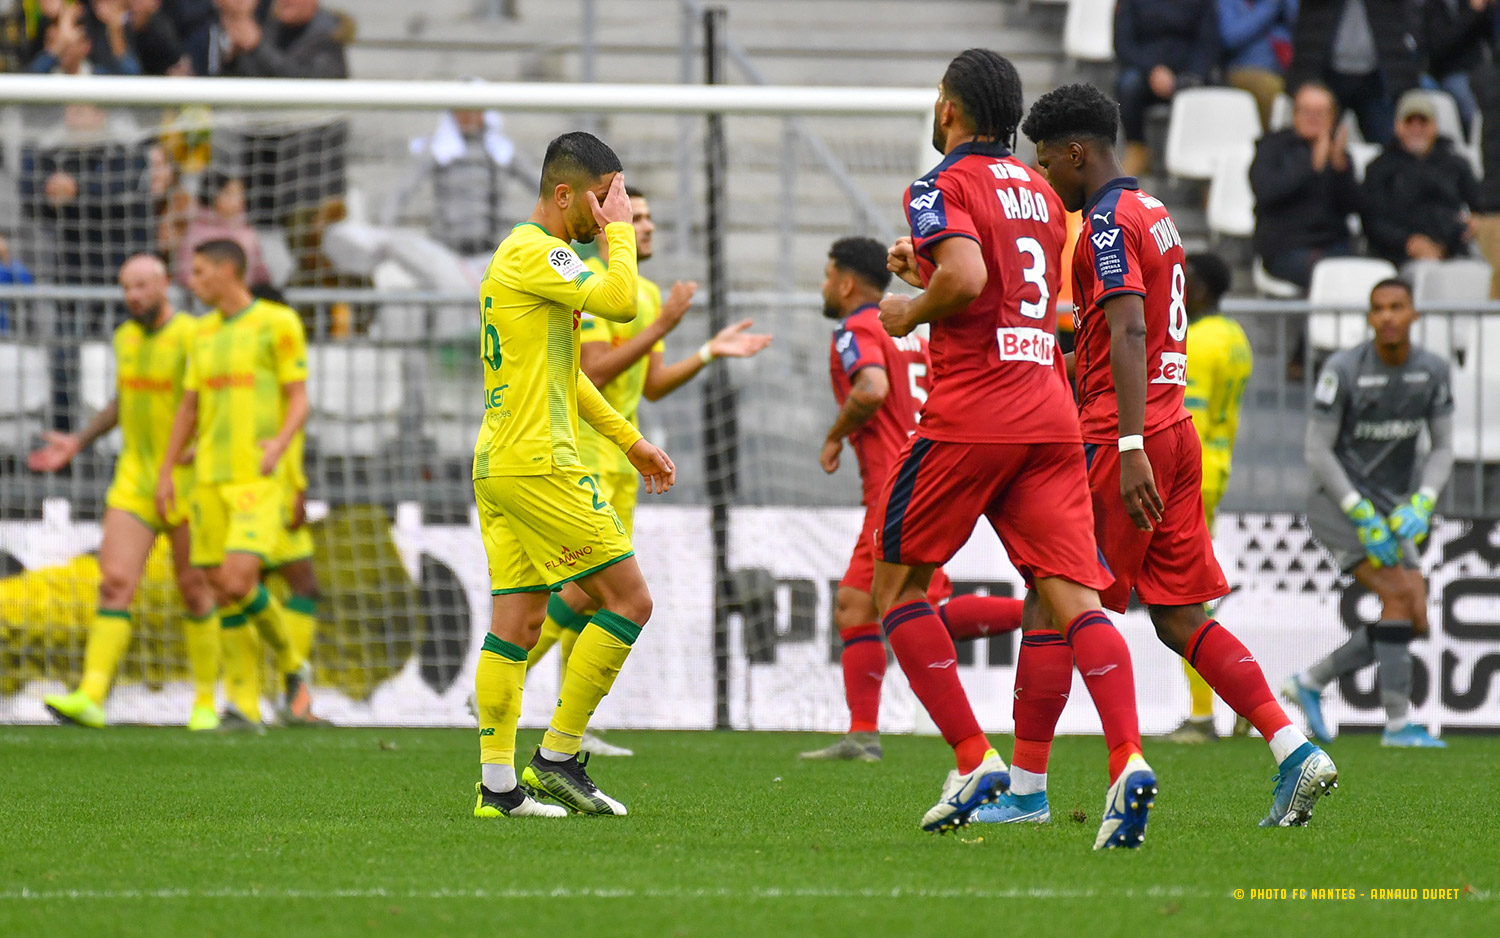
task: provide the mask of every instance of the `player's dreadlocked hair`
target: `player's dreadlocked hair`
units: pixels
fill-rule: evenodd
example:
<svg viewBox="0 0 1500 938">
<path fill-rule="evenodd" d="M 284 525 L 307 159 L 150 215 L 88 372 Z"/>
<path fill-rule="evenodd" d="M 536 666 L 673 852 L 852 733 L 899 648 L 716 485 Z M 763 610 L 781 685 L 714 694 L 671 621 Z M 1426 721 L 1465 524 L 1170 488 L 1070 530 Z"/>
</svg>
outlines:
<svg viewBox="0 0 1500 938">
<path fill-rule="evenodd" d="M 829 252 L 829 257 L 838 268 L 851 272 L 876 290 L 884 291 L 890 282 L 892 274 L 887 268 L 887 248 L 876 241 L 866 237 L 846 237 L 835 242 Z"/>
<path fill-rule="evenodd" d="M 549 143 L 544 157 L 541 178 L 541 191 L 544 195 L 553 191 L 558 184 L 576 185 L 581 181 L 592 181 L 612 172 L 620 172 L 623 167 L 618 157 L 612 149 L 597 137 L 587 132 L 578 131 L 562 134 Z"/>
<path fill-rule="evenodd" d="M 1013 64 L 1006 58 L 991 50 L 971 47 L 951 61 L 942 79 L 942 86 L 947 96 L 960 103 L 965 114 L 974 125 L 976 135 L 1006 142 L 1012 141 L 1023 114 L 1021 80 Z"/>
<path fill-rule="evenodd" d="M 1091 138 L 1108 146 L 1114 145 L 1119 130 L 1119 106 L 1096 87 L 1082 82 L 1059 87 L 1041 96 L 1032 106 L 1021 129 L 1033 143 L 1054 142 Z"/>
</svg>

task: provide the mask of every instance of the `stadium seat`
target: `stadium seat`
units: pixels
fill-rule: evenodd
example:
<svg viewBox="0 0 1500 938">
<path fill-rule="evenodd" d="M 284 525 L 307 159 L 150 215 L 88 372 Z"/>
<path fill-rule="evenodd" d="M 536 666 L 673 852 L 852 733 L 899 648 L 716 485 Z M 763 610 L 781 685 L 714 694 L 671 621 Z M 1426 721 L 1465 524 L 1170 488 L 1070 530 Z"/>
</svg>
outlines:
<svg viewBox="0 0 1500 938">
<path fill-rule="evenodd" d="M 345 456 L 372 456 L 398 436 L 398 418 L 405 399 L 401 350 L 361 345 L 339 344 L 317 344 L 308 347 L 308 393 L 309 401 L 308 436 L 321 453 Z"/>
<path fill-rule="evenodd" d="M 1273 101 L 1268 132 L 1281 130 L 1290 128 L 1292 124 L 1293 106 L 1293 101 L 1291 97 L 1285 94 L 1280 94 Z"/>
<path fill-rule="evenodd" d="M 1357 181 L 1363 182 L 1366 170 L 1370 164 L 1382 153 L 1382 147 L 1378 144 L 1350 141 L 1348 148 L 1351 165 Z"/>
<path fill-rule="evenodd" d="M 1261 258 L 1256 257 L 1252 270 L 1252 280 L 1257 293 L 1264 297 L 1276 299 L 1299 299 L 1304 291 L 1294 283 L 1276 278 L 1267 271 Z"/>
<path fill-rule="evenodd" d="M 1064 22 L 1063 35 L 1063 49 L 1066 56 L 1077 61 L 1112 62 L 1114 58 L 1113 35 L 1113 23 L 1116 0 L 1069 0 Z"/>
<path fill-rule="evenodd" d="M 1461 149 L 1465 148 L 1467 141 L 1463 131 L 1460 113 L 1456 102 L 1452 96 L 1445 91 L 1429 90 L 1424 92 L 1434 105 L 1438 130 L 1439 134 L 1450 138 L 1453 143 Z"/>
<path fill-rule="evenodd" d="M 1312 348 L 1324 351 L 1352 347 L 1365 339 L 1367 332 L 1366 316 L 1370 290 L 1382 279 L 1396 276 L 1397 269 L 1385 260 L 1370 258 L 1340 257 L 1321 260 L 1313 269 L 1308 297 L 1312 310 L 1308 325 L 1308 341 Z"/>
<path fill-rule="evenodd" d="M 80 348 L 80 390 L 86 420 L 107 406 L 117 393 L 115 360 L 112 347 L 104 342 L 84 342 Z M 110 452 L 118 452 L 123 444 L 117 427 L 96 443 L 95 447 Z"/>
<path fill-rule="evenodd" d="M 30 449 L 42 428 L 41 418 L 51 393 L 47 351 L 43 348 L 12 342 L 0 342 L 0 451 L 19 454 Z"/>
<path fill-rule="evenodd" d="M 1455 364 L 1451 374 L 1455 403 L 1454 426 L 1454 449 L 1456 458 L 1461 461 L 1493 463 L 1500 462 L 1500 316 L 1477 317 L 1475 324 L 1477 333 L 1473 345 L 1461 363 Z"/>
<path fill-rule="evenodd" d="M 1475 170 L 1476 178 L 1482 180 L 1484 176 L 1481 141 L 1483 129 L 1483 113 L 1476 111 L 1472 124 L 1468 144 L 1469 153 Z"/>
<path fill-rule="evenodd" d="M 1249 169 L 1254 157 L 1254 144 L 1242 143 L 1226 149 L 1217 156 L 1206 207 L 1207 224 L 1211 233 L 1229 237 L 1248 238 L 1253 234 L 1255 225 L 1254 196 L 1249 180 Z"/>
<path fill-rule="evenodd" d="M 1492 270 L 1485 261 L 1476 259 L 1457 259 L 1446 261 L 1418 261 L 1407 264 L 1402 271 L 1412 284 L 1414 300 L 1419 312 L 1429 303 L 1487 303 Z M 1425 312 L 1414 328 L 1414 342 L 1456 363 L 1463 360 L 1475 339 L 1478 322 L 1476 314 L 1442 312 Z"/>
<path fill-rule="evenodd" d="M 1207 180 L 1213 176 L 1217 159 L 1220 154 L 1241 144 L 1253 144 L 1261 135 L 1262 130 L 1255 98 L 1246 91 L 1230 88 L 1206 87 L 1183 90 L 1173 96 L 1165 146 L 1165 164 L 1169 174 L 1181 179 Z"/>
</svg>

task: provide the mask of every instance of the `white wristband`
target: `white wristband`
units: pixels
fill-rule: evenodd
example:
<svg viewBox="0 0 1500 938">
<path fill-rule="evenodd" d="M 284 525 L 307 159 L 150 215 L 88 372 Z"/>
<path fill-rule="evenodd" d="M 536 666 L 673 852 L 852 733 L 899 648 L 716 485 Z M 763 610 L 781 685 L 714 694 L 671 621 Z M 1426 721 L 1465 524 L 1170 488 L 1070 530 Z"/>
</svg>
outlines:
<svg viewBox="0 0 1500 938">
<path fill-rule="evenodd" d="M 1350 511 L 1365 498 L 1359 491 L 1351 491 L 1344 496 L 1340 501 L 1340 507 L 1346 513 Z"/>
<path fill-rule="evenodd" d="M 706 342 L 698 349 L 698 356 L 702 364 L 706 365 L 713 361 L 715 357 L 712 352 L 710 347 L 710 343 Z"/>
<path fill-rule="evenodd" d="M 1120 453 L 1124 453 L 1134 451 L 1140 451 L 1144 449 L 1144 439 L 1143 435 L 1135 434 L 1120 437 L 1118 441 L 1118 449 Z"/>
</svg>

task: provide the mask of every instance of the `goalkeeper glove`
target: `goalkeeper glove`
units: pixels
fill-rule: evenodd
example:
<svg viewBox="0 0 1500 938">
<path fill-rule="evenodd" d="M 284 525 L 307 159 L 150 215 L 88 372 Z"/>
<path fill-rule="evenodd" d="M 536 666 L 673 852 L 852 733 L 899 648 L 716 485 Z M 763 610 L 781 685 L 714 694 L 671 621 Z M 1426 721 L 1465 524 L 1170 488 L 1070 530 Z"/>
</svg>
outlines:
<svg viewBox="0 0 1500 938">
<path fill-rule="evenodd" d="M 1384 518 L 1380 516 L 1368 498 L 1360 498 L 1357 503 L 1346 510 L 1346 514 L 1356 527 L 1358 537 L 1374 567 L 1394 566 L 1400 561 L 1401 553 L 1399 544 L 1393 535 Z"/>
<path fill-rule="evenodd" d="M 1409 539 L 1419 543 L 1429 534 L 1430 521 L 1434 506 L 1434 499 L 1426 493 L 1419 491 L 1411 496 L 1409 502 L 1399 505 L 1388 518 L 1390 530 L 1398 539 Z"/>
</svg>

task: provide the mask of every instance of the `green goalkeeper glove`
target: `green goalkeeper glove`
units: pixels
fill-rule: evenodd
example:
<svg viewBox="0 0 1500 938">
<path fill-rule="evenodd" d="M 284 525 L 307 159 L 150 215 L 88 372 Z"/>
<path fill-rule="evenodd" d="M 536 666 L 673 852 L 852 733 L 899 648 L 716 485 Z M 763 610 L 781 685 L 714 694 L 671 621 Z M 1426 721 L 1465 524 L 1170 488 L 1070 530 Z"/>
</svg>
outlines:
<svg viewBox="0 0 1500 938">
<path fill-rule="evenodd" d="M 1397 507 L 1388 518 L 1390 531 L 1399 539 L 1409 539 L 1419 544 L 1429 533 L 1431 516 L 1434 508 L 1434 499 L 1426 493 L 1419 491 L 1411 496 L 1409 501 Z"/>
<path fill-rule="evenodd" d="M 1377 568 L 1397 565 L 1401 558 L 1401 549 L 1386 521 L 1376 510 L 1368 498 L 1360 498 L 1358 502 L 1346 510 L 1346 514 L 1355 525 L 1359 539 L 1373 565 Z"/>
</svg>

